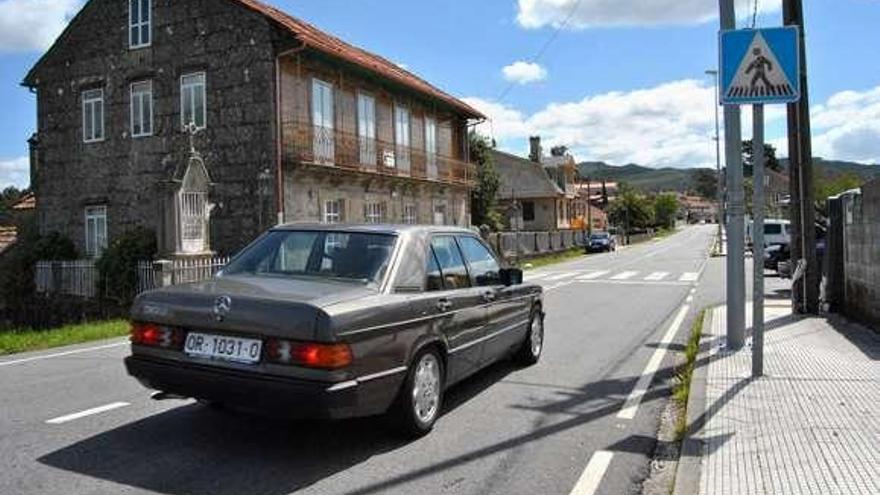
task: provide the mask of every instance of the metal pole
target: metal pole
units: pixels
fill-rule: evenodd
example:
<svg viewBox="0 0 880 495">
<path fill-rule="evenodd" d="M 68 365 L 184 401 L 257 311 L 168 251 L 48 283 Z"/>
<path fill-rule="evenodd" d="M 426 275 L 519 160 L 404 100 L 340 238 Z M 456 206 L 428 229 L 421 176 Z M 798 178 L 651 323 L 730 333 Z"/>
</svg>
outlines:
<svg viewBox="0 0 880 495">
<path fill-rule="evenodd" d="M 587 176 L 587 231 L 588 235 L 592 235 L 592 220 L 591 197 L 591 178 Z"/>
<path fill-rule="evenodd" d="M 754 185 L 753 196 L 753 272 L 754 276 L 753 287 L 753 320 L 752 377 L 758 377 L 763 374 L 764 301 L 764 268 L 763 264 L 764 246 L 764 207 L 765 203 L 764 192 L 764 111 L 763 104 L 754 104 L 753 109 L 753 135 L 752 140 L 753 162 L 753 181 Z"/>
<path fill-rule="evenodd" d="M 715 92 L 713 101 L 715 124 L 715 133 L 714 137 L 716 154 L 716 198 L 717 204 L 716 215 L 718 226 L 718 242 L 720 243 L 722 239 L 722 223 L 725 217 L 723 203 L 723 182 L 721 174 L 720 128 L 719 125 L 719 75 L 717 70 L 707 70 L 705 74 L 713 76 Z"/>
<path fill-rule="evenodd" d="M 724 110 L 726 173 L 728 201 L 728 213 L 727 236 L 728 247 L 726 261 L 727 267 L 727 350 L 738 350 L 743 346 L 745 329 L 744 217 L 743 171 L 742 166 L 740 108 L 736 105 L 725 105 Z M 724 30 L 736 28 L 734 0 L 720 0 L 720 27 Z"/>
</svg>

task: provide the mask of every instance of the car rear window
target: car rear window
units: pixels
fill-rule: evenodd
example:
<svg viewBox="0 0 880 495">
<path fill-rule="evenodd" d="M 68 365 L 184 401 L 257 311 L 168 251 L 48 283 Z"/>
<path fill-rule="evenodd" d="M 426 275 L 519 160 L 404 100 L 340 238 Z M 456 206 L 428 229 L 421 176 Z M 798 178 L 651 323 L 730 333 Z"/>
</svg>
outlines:
<svg viewBox="0 0 880 495">
<path fill-rule="evenodd" d="M 377 283 L 382 279 L 389 264 L 396 237 L 388 234 L 381 234 L 334 231 L 272 231 L 247 248 L 221 271 L 221 276 L 241 274 L 275 276 L 302 276 L 344 280 L 365 283 Z"/>
<path fill-rule="evenodd" d="M 782 233 L 782 224 L 764 224 L 764 234 L 777 235 Z"/>
</svg>

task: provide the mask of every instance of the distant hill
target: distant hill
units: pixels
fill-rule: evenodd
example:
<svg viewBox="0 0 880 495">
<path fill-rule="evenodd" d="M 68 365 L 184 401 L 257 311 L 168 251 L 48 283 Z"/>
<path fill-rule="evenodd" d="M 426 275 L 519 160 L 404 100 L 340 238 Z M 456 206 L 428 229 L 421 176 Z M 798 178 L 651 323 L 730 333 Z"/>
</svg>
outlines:
<svg viewBox="0 0 880 495">
<path fill-rule="evenodd" d="M 621 166 L 609 165 L 603 162 L 584 162 L 577 165 L 580 177 L 595 180 L 623 181 L 632 186 L 649 192 L 662 191 L 676 191 L 685 192 L 694 188 L 694 176 L 699 169 L 694 168 L 688 169 L 680 168 L 651 168 L 633 164 Z M 701 170 L 708 170 L 714 174 L 714 170 L 708 169 Z"/>
<path fill-rule="evenodd" d="M 603 162 L 583 162 L 578 164 L 578 171 L 581 177 L 595 180 L 622 181 L 647 192 L 664 191 L 674 191 L 685 192 L 695 190 L 694 178 L 699 171 L 708 171 L 714 175 L 714 169 L 702 168 L 653 168 L 632 164 L 620 166 L 610 165 Z M 880 164 L 874 165 L 867 165 L 851 162 L 814 158 L 815 171 L 817 176 L 826 175 L 854 174 L 865 180 L 880 178 Z M 780 162 L 787 171 L 788 159 L 781 159 Z"/>
</svg>

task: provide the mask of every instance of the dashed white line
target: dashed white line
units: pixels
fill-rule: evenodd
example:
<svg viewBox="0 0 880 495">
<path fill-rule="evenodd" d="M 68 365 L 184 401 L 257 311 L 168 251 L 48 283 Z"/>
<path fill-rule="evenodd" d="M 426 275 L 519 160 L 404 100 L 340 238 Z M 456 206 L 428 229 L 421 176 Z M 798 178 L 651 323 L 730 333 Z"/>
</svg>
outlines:
<svg viewBox="0 0 880 495">
<path fill-rule="evenodd" d="M 564 273 L 559 273 L 549 276 L 544 279 L 547 281 L 556 281 L 571 277 L 576 275 L 578 273 L 566 272 Z"/>
<path fill-rule="evenodd" d="M 625 271 L 609 278 L 612 280 L 625 280 L 631 278 L 637 274 L 639 273 L 636 271 Z"/>
<path fill-rule="evenodd" d="M 593 454 L 570 494 L 571 495 L 593 495 L 597 490 L 604 475 L 613 457 L 613 453 L 609 451 L 599 450 Z"/>
<path fill-rule="evenodd" d="M 51 424 L 61 424 L 88 416 L 128 406 L 130 404 L 126 402 L 115 402 L 109 404 L 62 416 L 47 420 L 46 423 Z"/>
<path fill-rule="evenodd" d="M 529 280 L 535 280 L 543 278 L 551 274 L 549 273 L 537 273 L 531 274 L 527 272 L 524 276 L 524 279 Z"/>
<path fill-rule="evenodd" d="M 630 419 L 634 418 L 638 407 L 642 399 L 646 393 L 653 379 L 654 375 L 660 366 L 668 345 L 672 340 L 681 326 L 690 307 L 688 304 L 684 304 L 679 311 L 651 357 L 632 391 L 627 398 L 617 417 L 623 419 Z"/>
<path fill-rule="evenodd" d="M 692 282 L 698 280 L 699 276 L 699 272 L 684 272 L 679 279 L 679 281 L 684 282 Z"/>
<path fill-rule="evenodd" d="M 43 355 L 20 359 L 0 362 L 0 367 L 10 365 L 23 363 L 40 360 L 77 354 L 116 347 L 130 344 L 128 340 L 127 341 L 80 349 Z"/>
<path fill-rule="evenodd" d="M 667 276 L 669 275 L 669 272 L 654 272 L 644 278 L 644 280 L 651 281 L 658 281 L 662 280 Z"/>
<path fill-rule="evenodd" d="M 576 277 L 576 280 L 589 280 L 596 279 L 611 272 L 608 270 L 602 270 L 586 274 Z"/>
</svg>

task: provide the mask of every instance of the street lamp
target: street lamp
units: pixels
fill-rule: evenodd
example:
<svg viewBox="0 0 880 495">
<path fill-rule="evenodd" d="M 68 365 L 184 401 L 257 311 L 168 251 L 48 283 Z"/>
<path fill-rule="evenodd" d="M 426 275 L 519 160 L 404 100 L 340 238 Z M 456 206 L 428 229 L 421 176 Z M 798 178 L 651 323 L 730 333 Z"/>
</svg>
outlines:
<svg viewBox="0 0 880 495">
<path fill-rule="evenodd" d="M 715 124 L 715 133 L 714 138 L 716 151 L 716 155 L 717 193 L 717 212 L 719 242 L 721 242 L 722 232 L 722 222 L 725 218 L 723 203 L 722 183 L 721 170 L 719 117 L 718 102 L 719 88 L 718 71 L 713 69 L 705 70 L 705 74 L 713 77 L 714 83 L 714 94 L 713 101 Z"/>
</svg>

